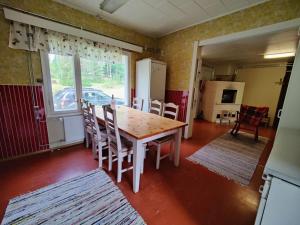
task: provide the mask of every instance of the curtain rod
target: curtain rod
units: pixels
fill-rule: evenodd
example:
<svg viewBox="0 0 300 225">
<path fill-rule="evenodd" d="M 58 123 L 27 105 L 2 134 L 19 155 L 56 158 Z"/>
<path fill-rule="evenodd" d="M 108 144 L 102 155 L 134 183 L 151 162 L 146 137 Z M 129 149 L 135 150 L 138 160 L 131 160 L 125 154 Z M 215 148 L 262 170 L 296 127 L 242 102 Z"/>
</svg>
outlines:
<svg viewBox="0 0 300 225">
<path fill-rule="evenodd" d="M 134 43 L 126 41 L 113 37 L 103 34 L 96 32 L 95 31 L 84 28 L 81 26 L 77 26 L 73 24 L 65 22 L 64 22 L 54 19 L 38 14 L 28 11 L 26 11 L 22 9 L 13 7 L 3 3 L 0 3 L 1 8 L 7 8 L 15 10 L 19 12 L 21 12 L 25 14 L 33 16 L 50 21 L 58 23 L 64 25 L 68 26 L 85 31 L 98 35 L 100 35 L 109 38 L 126 43 L 138 46 L 144 49 L 144 46 L 138 45 Z"/>
</svg>

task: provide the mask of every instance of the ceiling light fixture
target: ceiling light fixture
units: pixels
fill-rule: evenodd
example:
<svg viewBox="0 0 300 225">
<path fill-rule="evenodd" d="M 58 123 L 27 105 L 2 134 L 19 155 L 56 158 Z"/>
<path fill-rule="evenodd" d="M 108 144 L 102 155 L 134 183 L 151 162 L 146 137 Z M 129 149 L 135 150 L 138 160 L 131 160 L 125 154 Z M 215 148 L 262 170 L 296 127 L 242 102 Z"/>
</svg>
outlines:
<svg viewBox="0 0 300 225">
<path fill-rule="evenodd" d="M 111 14 L 115 12 L 118 9 L 128 2 L 130 0 L 105 0 L 101 3 L 100 4 L 100 9 Z"/>
<path fill-rule="evenodd" d="M 293 52 L 287 52 L 283 53 L 279 53 L 269 54 L 265 54 L 264 57 L 266 59 L 283 58 L 295 56 L 295 53 Z"/>
</svg>

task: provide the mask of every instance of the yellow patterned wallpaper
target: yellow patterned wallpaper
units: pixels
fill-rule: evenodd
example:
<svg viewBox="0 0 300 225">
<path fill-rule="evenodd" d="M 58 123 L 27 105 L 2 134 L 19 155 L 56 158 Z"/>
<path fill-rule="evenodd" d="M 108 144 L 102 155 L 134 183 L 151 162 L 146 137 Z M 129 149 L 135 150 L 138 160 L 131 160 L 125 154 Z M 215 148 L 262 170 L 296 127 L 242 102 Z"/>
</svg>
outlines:
<svg viewBox="0 0 300 225">
<path fill-rule="evenodd" d="M 0 0 L 0 2 L 8 5 L 68 23 L 83 27 L 90 30 L 122 40 L 143 46 L 155 47 L 158 46 L 163 50 L 162 60 L 166 61 L 168 66 L 167 85 L 167 90 L 187 90 L 189 85 L 190 72 L 193 42 L 197 40 L 202 40 L 218 36 L 246 30 L 300 17 L 300 0 L 272 0 L 245 10 L 238 12 L 201 24 L 170 34 L 157 40 L 138 33 L 128 29 L 117 26 L 103 20 L 96 20 L 95 17 L 57 3 L 50 0 Z M 27 51 L 8 49 L 9 22 L 4 19 L 3 12 L 4 11 L 0 10 L 0 84 L 25 84 L 29 83 L 29 78 L 27 70 Z M 134 88 L 135 78 L 135 61 L 141 58 L 154 56 L 150 53 L 146 53 L 140 54 L 136 53 L 132 53 L 131 68 L 132 79 L 131 84 Z M 41 78 L 41 67 L 39 54 L 33 52 L 33 66 L 36 78 Z"/>
<path fill-rule="evenodd" d="M 272 0 L 265 3 L 222 17 L 216 19 L 211 21 L 184 29 L 161 38 L 160 37 L 158 45 L 163 51 L 163 55 L 161 59 L 167 62 L 168 67 L 167 78 L 167 90 L 188 90 L 193 49 L 193 42 L 199 40 L 203 40 L 214 37 L 242 31 L 276 23 L 300 17 L 300 0 Z"/>
<path fill-rule="evenodd" d="M 120 27 L 103 20 L 98 20 L 93 16 L 81 12 L 50 0 L 0 0 L 0 2 L 9 6 L 32 12 L 41 15 L 77 26 L 81 26 L 86 29 L 105 35 L 142 46 L 156 47 L 157 40 L 146 36 L 125 28 Z M 8 48 L 9 28 L 9 22 L 4 17 L 2 8 L 0 11 L 0 68 L 0 84 L 29 84 L 28 66 L 27 61 L 28 52 Z M 42 78 L 41 67 L 39 53 L 32 53 L 34 73 L 36 78 Z M 150 52 L 141 54 L 132 52 L 131 69 L 132 74 L 135 74 L 135 61 L 141 58 L 151 56 Z M 132 76 L 131 83 L 134 87 L 135 76 Z"/>
</svg>

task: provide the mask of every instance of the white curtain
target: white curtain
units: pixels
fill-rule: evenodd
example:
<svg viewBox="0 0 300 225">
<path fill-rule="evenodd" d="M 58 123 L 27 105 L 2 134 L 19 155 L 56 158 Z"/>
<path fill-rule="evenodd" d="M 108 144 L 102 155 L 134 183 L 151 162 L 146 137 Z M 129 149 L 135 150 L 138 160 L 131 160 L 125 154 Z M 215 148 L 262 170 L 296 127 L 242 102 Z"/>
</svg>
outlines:
<svg viewBox="0 0 300 225">
<path fill-rule="evenodd" d="M 122 49 L 118 47 L 112 46 L 105 44 L 89 40 L 79 37 L 48 30 L 33 26 L 16 22 L 15 21 L 11 23 L 10 30 L 9 46 L 10 48 L 27 50 L 32 51 L 44 50 L 50 53 L 61 55 L 73 55 L 78 54 L 80 57 L 102 61 L 109 63 L 120 63 L 122 59 Z"/>
<path fill-rule="evenodd" d="M 40 47 L 40 39 L 43 43 L 44 41 L 43 35 L 42 33 L 42 29 L 34 26 L 29 25 L 16 22 L 11 22 L 10 29 L 9 46 L 10 48 L 27 50 L 30 51 L 36 51 L 41 48 Z"/>
</svg>

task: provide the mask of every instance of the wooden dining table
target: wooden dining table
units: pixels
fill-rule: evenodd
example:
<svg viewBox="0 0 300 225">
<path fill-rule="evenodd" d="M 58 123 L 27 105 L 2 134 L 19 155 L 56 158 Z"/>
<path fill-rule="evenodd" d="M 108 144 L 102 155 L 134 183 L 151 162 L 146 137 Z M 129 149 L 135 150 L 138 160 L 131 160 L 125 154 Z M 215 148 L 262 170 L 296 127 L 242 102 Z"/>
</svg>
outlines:
<svg viewBox="0 0 300 225">
<path fill-rule="evenodd" d="M 182 122 L 170 119 L 150 113 L 138 110 L 124 106 L 116 106 L 116 114 L 118 127 L 121 135 L 131 141 L 133 145 L 133 192 L 137 193 L 139 190 L 141 162 L 144 160 L 144 155 L 143 153 L 144 149 L 143 145 L 148 142 L 161 138 L 165 136 L 173 134 L 175 137 L 175 141 L 174 164 L 177 168 L 179 166 L 180 156 L 180 150 L 182 133 L 182 129 L 186 124 Z M 96 113 L 98 122 L 104 124 L 104 115 L 103 110 L 101 106 L 96 106 Z"/>
</svg>

